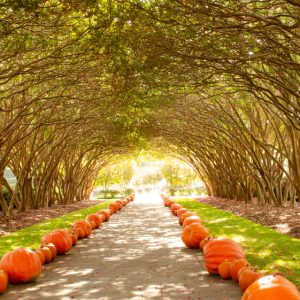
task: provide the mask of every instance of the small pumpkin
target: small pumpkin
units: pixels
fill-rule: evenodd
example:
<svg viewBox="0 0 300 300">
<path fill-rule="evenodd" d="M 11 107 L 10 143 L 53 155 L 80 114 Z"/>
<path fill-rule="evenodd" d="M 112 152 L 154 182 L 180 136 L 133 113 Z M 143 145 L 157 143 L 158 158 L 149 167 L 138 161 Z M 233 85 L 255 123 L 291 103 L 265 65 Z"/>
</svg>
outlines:
<svg viewBox="0 0 300 300">
<path fill-rule="evenodd" d="M 239 285 L 242 291 L 244 291 L 255 281 L 261 277 L 262 277 L 262 274 L 258 272 L 257 272 L 251 267 L 246 266 L 241 268 L 238 273 L 238 277 Z"/>
<path fill-rule="evenodd" d="M 57 250 L 54 244 L 52 243 L 47 243 L 47 244 L 40 246 L 43 247 L 45 246 L 49 248 L 52 254 L 52 260 L 54 260 L 57 255 Z"/>
<path fill-rule="evenodd" d="M 38 255 L 40 259 L 42 266 L 45 262 L 45 256 L 43 252 L 39 249 L 35 250 L 35 251 Z"/>
<path fill-rule="evenodd" d="M 0 263 L 0 269 L 7 272 L 8 278 L 9 283 L 14 284 L 24 283 L 28 282 L 33 281 L 38 278 L 41 272 L 42 268 L 41 260 L 36 252 L 26 248 L 18 248 L 7 253 L 1 258 Z"/>
<path fill-rule="evenodd" d="M 238 281 L 238 274 L 239 270 L 243 267 L 250 266 L 248 262 L 245 258 L 240 258 L 242 259 L 237 259 L 230 262 L 229 269 L 230 274 L 231 278 L 235 281 Z"/>
<path fill-rule="evenodd" d="M 4 270 L 0 270 L 0 294 L 1 294 L 6 290 L 8 283 L 8 276 L 6 271 Z"/>
<path fill-rule="evenodd" d="M 44 245 L 45 246 L 41 246 L 40 251 L 42 251 L 44 255 L 45 260 L 44 263 L 46 264 L 50 263 L 53 259 L 53 257 L 52 252 L 48 246 Z"/>
<path fill-rule="evenodd" d="M 188 225 L 192 224 L 193 223 L 197 223 L 201 224 L 201 219 L 197 216 L 191 216 L 186 218 L 184 219 L 186 220 L 184 220 L 182 228 L 184 228 Z"/>
<path fill-rule="evenodd" d="M 69 227 L 68 232 L 72 239 L 72 246 L 75 246 L 77 244 L 78 238 L 78 232 L 76 228 L 70 228 Z"/>
<path fill-rule="evenodd" d="M 206 243 L 211 240 L 215 238 L 211 236 L 209 236 L 204 239 L 200 241 L 199 247 L 202 252 L 203 250 L 203 249 Z"/>
<path fill-rule="evenodd" d="M 225 279 L 229 279 L 231 278 L 230 273 L 229 267 L 231 262 L 230 262 L 227 260 L 223 261 L 218 267 L 218 273 L 221 277 L 221 278 Z"/>
<path fill-rule="evenodd" d="M 68 232 L 66 230 L 62 229 L 59 229 L 52 231 L 42 237 L 42 244 L 44 245 L 49 243 L 53 243 L 55 246 L 58 254 L 65 254 L 71 250 L 72 246 L 72 239 Z"/>
<path fill-rule="evenodd" d="M 242 300 L 268 300 L 266 299 L 275 300 L 300 300 L 300 293 L 297 289 L 295 285 L 285 278 L 281 276 L 277 275 L 271 275 L 267 276 L 264 276 L 253 282 L 246 290 L 241 299 Z"/>
<path fill-rule="evenodd" d="M 178 210 L 182 208 L 182 206 L 180 204 L 174 203 L 170 206 L 171 211 L 173 215 L 176 215 L 177 211 Z"/>
<path fill-rule="evenodd" d="M 197 223 L 193 223 L 189 225 L 188 225 L 183 229 L 182 234 L 182 239 L 186 246 L 190 248 L 199 248 L 200 241 L 205 238 L 210 234 L 208 229 L 201 224 Z"/>
</svg>

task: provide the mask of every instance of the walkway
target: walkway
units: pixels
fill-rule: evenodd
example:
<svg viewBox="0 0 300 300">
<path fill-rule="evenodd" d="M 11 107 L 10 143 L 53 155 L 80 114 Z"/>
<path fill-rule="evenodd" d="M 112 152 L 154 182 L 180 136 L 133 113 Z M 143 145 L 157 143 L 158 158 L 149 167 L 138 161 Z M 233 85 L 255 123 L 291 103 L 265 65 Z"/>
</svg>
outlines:
<svg viewBox="0 0 300 300">
<path fill-rule="evenodd" d="M 68 255 L 57 257 L 55 262 L 45 266 L 41 276 L 36 283 L 10 287 L 4 295 L 0 296 L 1 300 L 16 299 L 20 300 L 49 299 L 53 300 L 86 299 L 116 300 L 133 299 L 160 299 L 167 300 L 171 299 L 200 300 L 239 300 L 241 296 L 239 286 L 231 281 L 224 281 L 215 276 L 209 276 L 205 270 L 203 258 L 199 251 L 185 248 L 180 237 L 181 230 L 176 218 L 172 216 L 168 209 L 163 207 L 159 198 L 151 198 L 151 203 L 145 198 L 140 199 L 138 198 L 115 216 L 99 230 L 94 231 L 90 239 L 81 241 Z"/>
</svg>

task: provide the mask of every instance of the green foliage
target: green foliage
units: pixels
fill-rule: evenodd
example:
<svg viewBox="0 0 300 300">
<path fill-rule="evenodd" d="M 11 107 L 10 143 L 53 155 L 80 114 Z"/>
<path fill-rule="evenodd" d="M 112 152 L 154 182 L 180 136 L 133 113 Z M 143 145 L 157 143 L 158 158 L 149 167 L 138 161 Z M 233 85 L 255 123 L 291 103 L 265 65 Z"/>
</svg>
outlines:
<svg viewBox="0 0 300 300">
<path fill-rule="evenodd" d="M 233 239 L 241 244 L 244 248 L 246 252 L 246 256 L 251 265 L 263 272 L 268 272 L 273 273 L 280 272 L 300 288 L 300 240 L 280 233 L 244 218 L 237 216 L 233 214 L 196 201 L 191 199 L 183 199 L 175 200 L 188 209 L 196 212 L 203 221 L 203 224 L 209 228 L 213 236 L 220 237 L 225 237 Z"/>
<path fill-rule="evenodd" d="M 94 213 L 101 209 L 105 208 L 112 202 L 107 201 L 100 204 L 90 207 L 72 212 L 61 217 L 56 218 L 49 220 L 44 221 L 40 223 L 30 226 L 18 231 L 2 237 L 0 237 L 0 256 L 11 250 L 15 248 L 21 247 L 36 248 L 40 246 L 41 237 L 51 230 L 70 227 L 75 220 L 85 218 L 86 214 Z"/>
<path fill-rule="evenodd" d="M 108 190 L 110 186 L 115 185 L 119 185 L 120 189 L 120 190 L 124 192 L 128 186 L 133 175 L 134 174 L 134 170 L 132 164 L 130 160 L 125 160 L 125 161 L 104 167 L 99 173 L 98 177 L 95 183 L 95 186 L 103 186 L 104 190 Z"/>
</svg>

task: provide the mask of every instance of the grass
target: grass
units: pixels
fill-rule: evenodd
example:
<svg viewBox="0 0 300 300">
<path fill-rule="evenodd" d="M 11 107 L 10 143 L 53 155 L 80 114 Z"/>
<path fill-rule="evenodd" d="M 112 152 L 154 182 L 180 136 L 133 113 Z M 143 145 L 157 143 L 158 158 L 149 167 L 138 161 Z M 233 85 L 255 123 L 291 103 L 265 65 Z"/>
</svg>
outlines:
<svg viewBox="0 0 300 300">
<path fill-rule="evenodd" d="M 72 224 L 74 220 L 85 218 L 86 215 L 92 213 L 96 212 L 101 209 L 105 208 L 113 201 L 105 201 L 105 202 L 86 208 L 79 210 L 73 212 L 60 217 L 55 218 L 44 221 L 25 228 L 0 238 L 0 257 L 7 252 L 12 249 L 20 247 L 36 248 L 40 246 L 41 237 L 48 232 L 54 229 L 61 228 L 67 228 Z"/>
<path fill-rule="evenodd" d="M 183 199 L 176 199 L 177 202 L 186 208 L 197 213 L 202 220 L 204 225 L 210 230 L 213 236 L 230 238 L 240 243 L 245 249 L 247 259 L 251 265 L 255 267 L 259 270 L 266 273 L 274 273 L 279 272 L 290 280 L 300 289 L 300 240 L 277 232 L 247 219 L 196 201 L 195 200 L 182 198 Z"/>
</svg>

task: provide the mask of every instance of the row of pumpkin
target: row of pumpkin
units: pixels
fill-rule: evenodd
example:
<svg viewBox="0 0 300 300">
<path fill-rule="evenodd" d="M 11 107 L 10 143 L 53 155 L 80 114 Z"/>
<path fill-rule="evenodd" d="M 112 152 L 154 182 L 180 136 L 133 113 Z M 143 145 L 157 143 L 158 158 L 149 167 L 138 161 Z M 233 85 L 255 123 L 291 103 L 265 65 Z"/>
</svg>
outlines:
<svg viewBox="0 0 300 300">
<path fill-rule="evenodd" d="M 188 210 L 169 198 L 165 195 L 161 195 L 165 206 L 170 208 L 172 214 L 178 217 L 180 225 L 182 225 L 182 239 L 185 245 L 190 248 L 196 248 L 202 250 L 204 256 L 206 269 L 211 274 L 218 274 L 224 279 L 231 279 L 238 282 L 241 288 L 244 293 L 241 300 L 300 300 L 300 293 L 294 284 L 282 276 L 276 275 L 264 275 L 252 268 L 246 258 L 244 251 L 240 245 L 231 239 L 223 238 L 216 238 L 211 236 L 209 229 L 204 226 L 200 218 L 193 212 Z"/>
<path fill-rule="evenodd" d="M 0 294 L 6 290 L 8 283 L 13 284 L 19 284 L 33 281 L 38 278 L 42 270 L 42 265 L 52 262 L 58 254 L 61 255 L 68 253 L 72 247 L 76 245 L 78 239 L 82 239 L 88 237 L 94 229 L 99 228 L 102 223 L 108 221 L 111 215 L 122 209 L 124 207 L 129 203 L 134 200 L 134 193 L 128 197 L 118 200 L 110 204 L 107 209 L 102 209 L 94 214 L 88 214 L 85 219 L 77 220 L 73 223 L 71 227 L 67 229 L 57 229 L 50 232 L 43 236 L 41 240 L 41 246 L 35 250 L 21 247 L 13 250 L 5 254 L 0 261 Z"/>
</svg>

